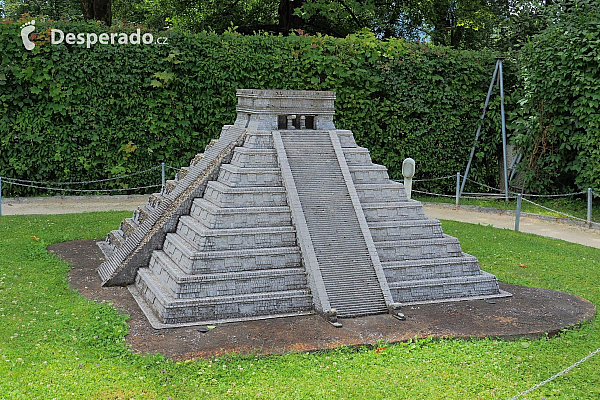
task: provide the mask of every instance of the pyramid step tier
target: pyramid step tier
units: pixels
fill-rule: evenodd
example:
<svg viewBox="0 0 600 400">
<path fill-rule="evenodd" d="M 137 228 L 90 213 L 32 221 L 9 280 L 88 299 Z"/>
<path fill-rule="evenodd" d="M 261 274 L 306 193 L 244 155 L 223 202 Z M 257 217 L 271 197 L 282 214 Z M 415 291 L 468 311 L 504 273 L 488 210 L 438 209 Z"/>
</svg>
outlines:
<svg viewBox="0 0 600 400">
<path fill-rule="evenodd" d="M 395 202 L 404 201 L 408 201 L 403 184 L 393 181 L 389 181 L 385 183 L 376 183 L 356 184 L 355 187 L 361 203 Z"/>
<path fill-rule="evenodd" d="M 339 141 L 343 149 L 348 148 L 354 148 L 358 147 L 355 140 L 353 132 L 349 130 L 341 130 L 337 129 L 336 132 Z"/>
<path fill-rule="evenodd" d="M 245 140 L 243 147 L 251 149 L 273 149 L 274 147 L 272 134 L 269 132 L 253 132 L 248 134 Z"/>
<path fill-rule="evenodd" d="M 150 215 L 154 209 L 149 205 L 143 205 L 137 209 L 134 215 L 134 219 L 141 225 Z"/>
<path fill-rule="evenodd" d="M 287 206 L 285 188 L 281 186 L 277 187 L 260 186 L 244 187 L 235 187 L 216 181 L 210 181 L 207 185 L 203 198 L 218 206 L 231 208 L 236 207 L 261 207 L 272 206 L 276 207 Z"/>
<path fill-rule="evenodd" d="M 127 218 L 121 222 L 120 230 L 124 233 L 123 234 L 124 239 L 126 239 L 132 235 L 139 226 L 139 224 L 132 218 Z"/>
<path fill-rule="evenodd" d="M 385 183 L 389 183 L 389 176 L 387 170 L 385 166 L 374 164 L 369 165 L 348 166 L 351 174 L 354 184 L 362 184 Z"/>
<path fill-rule="evenodd" d="M 421 202 L 413 200 L 407 201 L 383 202 L 362 203 L 362 208 L 367 222 L 399 221 L 408 220 L 422 220 L 427 218 L 425 215 Z"/>
<path fill-rule="evenodd" d="M 221 296 L 192 299 L 176 299 L 165 290 L 152 272 L 147 269 L 139 269 L 135 284 L 138 292 L 143 298 L 146 304 L 151 307 L 157 318 L 164 324 L 199 323 L 203 321 L 224 321 L 232 319 L 259 318 L 263 316 L 271 316 L 279 314 L 289 314 L 310 312 L 312 308 L 312 297 L 309 290 L 298 290 L 267 292 L 230 296 Z"/>
<path fill-rule="evenodd" d="M 373 164 L 371 159 L 369 150 L 365 148 L 361 147 L 357 147 L 355 148 L 344 148 L 343 151 L 346 161 L 349 166 L 369 165 Z"/>
<path fill-rule="evenodd" d="M 474 276 L 481 273 L 480 267 L 476 258 L 463 252 L 462 256 L 454 257 L 425 259 L 402 261 L 383 262 L 382 264 L 388 282 L 409 281 L 429 279 L 435 279 Z"/>
<path fill-rule="evenodd" d="M 469 298 L 494 297 L 506 296 L 506 294 L 501 293 L 495 276 L 486 272 L 482 271 L 481 274 L 473 276 L 403 281 L 391 282 L 389 286 L 395 301 L 404 305 L 449 301 L 468 300 Z"/>
<path fill-rule="evenodd" d="M 374 242 L 381 262 L 402 261 L 427 259 L 436 258 L 442 258 L 459 257 L 463 254 L 458 239 L 447 235 L 440 238 L 429 239 L 389 241 Z"/>
<path fill-rule="evenodd" d="M 197 274 L 204 273 L 208 274 L 228 272 L 250 271 L 259 269 L 296 268 L 301 266 L 301 258 L 299 249 L 295 246 L 216 251 L 198 251 L 188 242 L 177 234 L 168 234 L 162 250 L 184 271 L 189 274 Z"/>
<path fill-rule="evenodd" d="M 296 237 L 294 228 L 290 226 L 284 227 L 252 228 L 218 229 L 210 229 L 201 224 L 194 218 L 190 216 L 180 216 L 177 233 L 194 246 L 197 251 L 220 250 L 230 250 L 271 247 L 280 247 L 295 246 L 296 242 Z"/>
<path fill-rule="evenodd" d="M 278 168 L 276 153 L 275 149 L 258 149 L 243 147 L 236 147 L 233 154 L 231 162 L 232 165 L 240 167 L 257 168 Z"/>
<path fill-rule="evenodd" d="M 155 251 L 151 259 L 149 269 L 167 290 L 171 296 L 178 299 L 238 295 L 265 292 L 296 290 L 305 289 L 307 284 L 305 272 L 303 268 L 288 268 L 233 272 L 227 272 L 212 274 L 188 274 L 180 268 L 162 251 Z"/>
<path fill-rule="evenodd" d="M 173 192 L 177 186 L 179 182 L 173 179 L 174 180 L 166 180 L 165 185 L 163 189 L 162 194 L 166 196 Z"/>
<path fill-rule="evenodd" d="M 257 186 L 282 186 L 280 170 L 277 168 L 244 168 L 228 164 L 221 165 L 218 181 L 226 184 L 230 186 L 242 187 Z"/>
<path fill-rule="evenodd" d="M 370 232 L 375 242 L 405 240 L 410 241 L 420 239 L 430 239 L 443 237 L 443 233 L 441 224 L 437 219 L 429 219 L 417 220 L 391 221 L 373 222 L 369 223 Z"/>
<path fill-rule="evenodd" d="M 112 230 L 107 236 L 105 240 L 106 244 L 108 248 L 107 250 L 113 251 L 118 248 L 124 243 L 125 239 L 123 235 L 123 231 L 120 229 L 116 229 L 118 230 Z"/>
<path fill-rule="evenodd" d="M 160 205 L 165 198 L 163 194 L 161 193 L 154 193 L 150 195 L 150 196 L 147 203 L 150 208 L 154 209 Z M 138 222 L 140 221 L 135 221 Z"/>
<path fill-rule="evenodd" d="M 183 180 L 186 177 L 189 172 L 189 167 L 181 167 L 179 171 L 177 173 L 175 179 L 177 181 Z"/>
<path fill-rule="evenodd" d="M 220 207 L 204 199 L 199 198 L 194 200 L 190 213 L 190 215 L 205 226 L 212 229 L 268 227 L 272 226 L 276 227 L 292 225 L 291 214 L 290 208 L 286 206 L 278 207 L 232 207 L 226 208 Z"/>
</svg>

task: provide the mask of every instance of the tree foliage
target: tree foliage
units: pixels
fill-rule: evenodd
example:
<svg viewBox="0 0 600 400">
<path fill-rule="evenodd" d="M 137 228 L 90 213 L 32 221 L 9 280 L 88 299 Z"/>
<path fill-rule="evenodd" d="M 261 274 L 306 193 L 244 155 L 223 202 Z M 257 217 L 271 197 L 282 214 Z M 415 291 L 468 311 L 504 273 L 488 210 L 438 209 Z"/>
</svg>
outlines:
<svg viewBox="0 0 600 400">
<path fill-rule="evenodd" d="M 261 0 L 200 0 L 192 2 L 185 0 L 137 0 L 133 1 L 115 0 L 115 15 L 133 22 L 146 23 L 155 27 L 163 27 L 166 23 L 176 28 L 192 32 L 211 31 L 222 33 L 234 26 L 238 32 L 249 34 L 260 31 L 288 35 L 290 31 L 299 29 L 312 34 L 319 33 L 339 37 L 369 29 L 381 39 L 392 38 L 405 38 L 413 40 L 431 40 L 435 43 L 458 48 L 479 48 L 489 45 L 493 31 L 507 11 L 506 0 L 406 0 L 396 1 L 374 0 Z"/>
<path fill-rule="evenodd" d="M 553 187 L 559 190 L 574 188 L 600 187 L 600 5 L 595 1 L 580 0 L 561 4 L 554 9 L 558 11 L 552 24 L 523 47 L 520 58 L 523 92 L 519 110 L 514 126 L 517 130 L 516 141 L 526 156 L 524 167 L 530 188 L 540 190 Z"/>
<path fill-rule="evenodd" d="M 110 26 L 112 23 L 112 15 L 111 0 L 80 0 L 81 8 L 85 20 L 90 20 L 101 21 Z"/>
<path fill-rule="evenodd" d="M 79 0 L 55 0 L 51 1 L 43 0 L 30 0 L 26 1 L 20 0 L 3 0 L 2 2 L 4 5 L 3 10 L 5 18 L 17 19 L 26 13 L 36 17 L 41 16 L 47 17 L 51 19 L 70 18 L 80 18 L 82 14 Z"/>
<path fill-rule="evenodd" d="M 508 54 L 514 54 L 534 36 L 540 33 L 555 21 L 556 10 L 560 7 L 547 0 L 517 0 L 508 2 L 506 10 L 506 16 L 502 18 L 498 25 L 496 33 L 491 35 L 494 42 L 494 47 L 501 52 Z"/>
<path fill-rule="evenodd" d="M 6 17 L 15 19 L 25 12 L 35 17 L 46 16 L 52 19 L 66 18 L 70 20 L 80 18 L 103 21 L 109 25 L 113 19 L 123 22 L 131 22 L 145 25 L 155 29 L 169 27 L 195 34 L 204 31 L 219 33 L 232 30 L 245 34 L 260 32 L 286 35 L 293 31 L 342 37 L 367 29 L 376 34 L 379 39 L 402 38 L 417 41 L 429 41 L 435 44 L 464 49 L 478 49 L 487 48 L 505 51 L 527 40 L 528 36 L 541 32 L 547 25 L 550 0 L 402 0 L 398 1 L 378 0 L 141 0 L 56 0 L 50 2 L 39 0 L 6 0 Z"/>
</svg>

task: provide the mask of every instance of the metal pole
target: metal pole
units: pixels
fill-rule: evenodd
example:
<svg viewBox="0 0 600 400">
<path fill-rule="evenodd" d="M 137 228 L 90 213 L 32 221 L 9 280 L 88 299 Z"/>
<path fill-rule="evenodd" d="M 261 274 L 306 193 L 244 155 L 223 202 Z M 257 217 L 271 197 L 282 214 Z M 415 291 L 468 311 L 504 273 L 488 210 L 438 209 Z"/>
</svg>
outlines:
<svg viewBox="0 0 600 400">
<path fill-rule="evenodd" d="M 503 77 L 503 72 L 502 59 L 498 59 L 499 67 L 500 98 L 501 100 L 501 115 L 502 131 L 503 153 L 504 180 L 505 186 L 505 200 L 508 201 L 509 199 L 509 184 L 508 179 L 507 156 L 507 142 L 505 120 L 504 96 Z"/>
<path fill-rule="evenodd" d="M 0 175 L 0 216 L 2 216 L 2 178 Z"/>
<path fill-rule="evenodd" d="M 511 181 L 515 175 L 518 164 L 520 163 L 523 156 L 522 152 L 521 154 L 520 152 L 516 158 L 515 158 L 512 166 L 511 167 L 511 173 L 509 179 L 509 181 Z"/>
<path fill-rule="evenodd" d="M 165 164 L 163 161 L 161 164 L 162 175 L 161 176 L 161 185 L 162 185 L 161 189 L 164 189 L 165 185 Z"/>
<path fill-rule="evenodd" d="M 461 177 L 460 172 L 457 172 L 456 177 L 456 206 L 460 205 L 459 204 L 460 197 L 461 193 L 460 186 L 460 179 Z"/>
<path fill-rule="evenodd" d="M 515 231 L 519 231 L 519 227 L 521 210 L 522 195 L 520 194 L 521 193 L 517 194 L 517 205 L 516 212 L 515 227 Z"/>
<path fill-rule="evenodd" d="M 499 67 L 499 61 L 498 59 L 493 73 L 493 74 L 484 105 L 483 111 L 480 120 L 476 134 L 475 140 L 471 151 L 468 163 L 466 168 L 465 173 L 461 188 L 460 192 L 461 196 L 465 188 L 464 187 L 470 168 L 473 159 L 476 146 L 479 138 L 484 117 L 485 117 L 487 109 L 493 88 L 496 78 Z"/>
<path fill-rule="evenodd" d="M 591 228 L 592 220 L 592 195 L 593 193 L 592 188 L 588 188 L 587 191 L 587 222 Z"/>
</svg>

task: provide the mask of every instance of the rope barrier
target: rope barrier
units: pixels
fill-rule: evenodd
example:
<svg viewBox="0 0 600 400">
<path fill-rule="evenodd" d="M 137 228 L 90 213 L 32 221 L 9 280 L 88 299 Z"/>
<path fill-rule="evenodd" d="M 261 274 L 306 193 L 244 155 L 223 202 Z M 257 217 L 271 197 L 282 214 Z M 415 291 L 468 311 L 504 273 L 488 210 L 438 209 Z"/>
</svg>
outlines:
<svg viewBox="0 0 600 400">
<path fill-rule="evenodd" d="M 585 194 L 587 191 L 580 191 L 578 192 L 567 193 L 561 194 L 542 194 L 522 193 L 521 192 L 522 196 L 537 197 L 565 197 L 578 195 Z M 422 182 L 442 180 L 452 178 L 456 178 L 456 175 L 450 175 L 436 178 L 417 179 L 413 179 L 413 182 Z M 502 194 L 505 192 L 501 189 L 494 187 L 488 185 L 474 180 L 469 178 L 466 178 L 467 181 L 474 183 L 481 186 L 498 192 Z M 520 193 L 514 192 L 510 191 L 509 194 L 516 195 Z M 403 182 L 400 180 L 393 180 L 396 182 Z M 455 197 L 451 195 L 446 195 L 444 196 Z M 468 197 L 462 196 L 460 198 L 466 198 Z M 492 195 L 486 193 L 487 196 Z M 593 193 L 597 196 L 599 194 Z M 474 193 L 467 193 L 470 194 L 476 194 Z"/>
<path fill-rule="evenodd" d="M 565 197 L 577 195 L 584 194 L 587 192 L 585 191 L 579 191 L 581 192 L 576 192 L 561 194 L 547 194 L 547 195 L 527 193 L 521 193 L 522 196 L 537 197 Z M 471 179 L 470 178 L 466 178 L 468 182 L 469 181 L 492 190 L 498 191 L 503 193 L 503 190 L 493 187 Z M 514 192 L 510 191 L 509 193 L 514 195 L 519 194 L 518 192 Z"/>
<path fill-rule="evenodd" d="M 138 187 L 130 188 L 108 189 L 76 189 L 64 188 L 48 187 L 33 185 L 25 184 L 16 182 L 12 182 L 7 180 L 6 182 L 12 185 L 41 189 L 74 192 L 107 192 L 126 191 L 130 191 L 142 189 L 161 187 L 163 185 L 157 184 L 159 185 L 153 185 Z"/>
<path fill-rule="evenodd" d="M 463 194 L 470 195 L 476 195 L 489 197 L 496 198 L 500 198 L 504 199 L 504 193 L 491 193 L 473 192 L 463 192 Z"/>
<path fill-rule="evenodd" d="M 14 178 L 2 177 L 2 179 L 8 182 L 13 181 L 11 182 L 30 183 L 39 184 L 62 185 L 87 184 L 92 183 L 97 183 L 111 181 L 129 177 L 140 175 L 147 172 L 155 170 L 161 168 L 160 165 L 151 168 L 126 175 L 110 178 L 98 180 L 66 182 L 37 181 L 30 180 L 26 180 Z"/>
<path fill-rule="evenodd" d="M 417 179 L 413 179 L 413 182 L 419 182 L 434 181 L 447 179 L 452 178 L 456 178 L 456 175 L 449 175 L 447 176 L 435 178 Z M 400 182 L 399 180 L 398 182 Z"/>
<path fill-rule="evenodd" d="M 521 194 L 522 200 L 546 210 L 560 215 L 564 215 L 567 218 L 587 223 L 591 221 L 581 218 L 544 206 L 526 198 L 523 196 L 542 197 L 563 197 L 587 193 L 584 191 L 579 192 L 565 194 L 545 195 Z M 504 194 L 500 193 L 476 193 L 466 192 L 466 197 L 464 194 L 459 198 L 468 199 L 483 199 L 488 200 L 497 199 Z M 456 195 L 450 195 L 430 192 L 413 189 L 413 192 L 426 195 L 450 198 L 456 198 Z M 476 183 L 488 188 L 495 190 L 500 190 L 495 188 L 467 178 L 470 182 Z M 508 199 L 516 199 L 516 196 L 509 196 Z M 520 194 L 515 192 L 508 192 L 511 194 Z"/>
<path fill-rule="evenodd" d="M 476 193 L 466 192 L 467 196 L 463 195 L 459 198 L 472 199 L 494 199 L 503 194 L 502 190 L 474 180 L 466 177 L 466 180 L 486 188 L 499 192 L 498 194 L 494 193 Z M 524 196 L 543 198 L 546 197 L 550 198 L 563 197 L 585 194 L 587 192 L 585 191 L 571 193 L 542 195 L 538 194 L 524 193 L 520 194 Z M 421 179 L 419 180 L 413 179 L 413 182 L 421 182 L 441 180 L 452 178 L 456 178 L 456 175 L 442 176 L 444 177 Z M 434 196 L 437 196 L 451 198 L 455 198 L 457 195 L 450 195 L 421 191 L 413 189 L 412 191 L 418 193 Z M 580 218 L 574 217 L 567 214 L 556 211 L 540 205 L 536 203 L 532 203 L 541 207 L 560 214 L 568 216 L 567 217 L 581 220 Z M 508 192 L 514 196 L 509 196 L 509 199 L 515 199 L 518 192 L 512 192 Z M 393 180 L 396 182 L 403 182 L 399 180 Z M 524 198 L 524 200 L 532 202 L 528 200 Z"/>
<path fill-rule="evenodd" d="M 457 197 L 454 195 L 450 195 L 435 193 L 424 191 L 423 191 L 412 189 L 412 192 L 434 196 L 453 198 Z M 459 198 L 464 199 L 495 199 L 498 197 L 496 196 L 489 195 L 490 196 L 462 196 Z M 515 199 L 516 197 L 512 196 L 514 197 L 509 197 L 509 199 Z"/>
<path fill-rule="evenodd" d="M 565 197 L 577 195 L 586 193 L 586 191 L 580 191 L 582 192 L 577 192 L 562 194 L 556 194 L 542 195 L 536 194 L 522 193 L 522 196 L 537 197 L 539 198 L 546 197 L 550 198 L 555 197 Z M 513 192 L 509 192 L 512 194 L 517 194 L 519 193 Z"/>
<path fill-rule="evenodd" d="M 470 178 L 466 178 L 466 180 L 479 185 L 483 187 L 503 193 L 505 193 L 501 189 L 490 186 L 479 182 L 471 179 Z"/>
<path fill-rule="evenodd" d="M 62 182 L 23 180 L 15 178 L 1 177 L 6 183 L 13 185 L 32 188 L 50 190 L 72 192 L 108 192 L 129 191 L 160 187 L 163 185 L 152 185 L 130 188 L 108 189 L 78 189 L 62 188 L 46 186 L 38 186 L 42 184 L 57 185 L 68 185 L 98 183 L 111 181 L 139 175 L 161 168 L 162 164 L 145 170 L 129 174 L 111 178 L 97 180 Z M 578 195 L 586 193 L 585 191 L 571 193 L 561 194 L 542 195 L 525 193 L 521 194 L 523 200 L 549 211 L 580 221 L 587 222 L 586 220 L 550 208 L 539 204 L 525 198 L 524 196 L 543 198 L 544 197 L 564 197 Z M 466 180 L 481 186 L 501 193 L 476 193 L 468 192 L 459 197 L 461 198 L 470 199 L 496 199 L 504 193 L 501 189 L 493 187 L 466 177 Z M 413 182 L 423 182 L 444 180 L 452 178 L 456 179 L 457 174 L 433 178 L 414 179 Z M 450 195 L 417 190 L 413 190 L 413 192 L 426 195 L 450 198 L 456 198 L 456 195 Z M 181 169 L 168 165 L 164 166 L 170 169 L 178 171 Z M 514 199 L 517 197 L 509 195 L 509 199 Z M 508 193 L 515 195 L 519 193 L 513 192 Z M 596 197 L 599 194 L 592 192 Z M 403 182 L 399 180 L 393 180 L 396 182 Z"/>
<path fill-rule="evenodd" d="M 82 184 L 99 183 L 111 181 L 139 175 L 161 168 L 160 165 L 141 171 L 116 177 L 97 180 L 60 182 L 46 181 L 39 181 L 19 179 L 16 178 L 2 177 L 5 182 L 16 184 L 21 182 L 20 186 L 39 188 L 46 188 L 32 185 L 30 187 L 21 183 L 60 185 L 69 185 Z M 585 191 L 562 194 L 539 195 L 541 194 L 522 193 L 522 196 L 537 197 L 564 197 L 585 194 Z M 420 179 L 413 179 L 413 182 L 425 182 L 443 180 L 452 178 L 456 178 L 456 175 L 449 175 L 440 177 Z M 493 187 L 469 178 L 465 178 L 470 182 L 477 184 L 488 189 L 503 193 L 501 189 Z M 456 197 L 453 195 L 445 195 L 414 190 L 415 192 L 437 196 L 450 197 Z M 178 171 L 181 169 L 168 165 L 164 166 L 170 169 Z M 112 191 L 110 190 L 71 190 L 69 191 Z M 483 197 L 496 195 L 494 194 L 485 194 L 481 193 Z M 461 196 L 461 198 L 481 198 L 475 197 Z M 52 190 L 65 190 L 67 189 L 48 188 Z M 514 195 L 519 194 L 516 192 L 508 192 Z M 403 183 L 399 179 L 393 181 Z M 116 191 L 124 189 L 112 189 Z M 593 196 L 599 196 L 595 192 Z M 474 195 L 477 193 L 466 193 Z"/>
<path fill-rule="evenodd" d="M 563 215 L 571 219 L 578 220 L 583 222 L 587 222 L 586 220 L 578 217 L 573 216 L 569 214 L 555 210 L 545 206 L 541 205 L 523 197 L 522 200 L 542 208 L 548 211 Z"/>
<path fill-rule="evenodd" d="M 454 195 L 450 195 L 434 193 L 425 191 L 423 191 L 412 189 L 412 192 L 434 196 L 445 197 L 452 198 L 456 197 Z"/>
<path fill-rule="evenodd" d="M 600 348 L 597 349 L 578 361 L 547 379 L 520 393 L 510 398 L 509 400 L 515 400 L 546 384 L 570 371 L 572 369 L 578 366 L 596 354 L 600 352 Z"/>
</svg>

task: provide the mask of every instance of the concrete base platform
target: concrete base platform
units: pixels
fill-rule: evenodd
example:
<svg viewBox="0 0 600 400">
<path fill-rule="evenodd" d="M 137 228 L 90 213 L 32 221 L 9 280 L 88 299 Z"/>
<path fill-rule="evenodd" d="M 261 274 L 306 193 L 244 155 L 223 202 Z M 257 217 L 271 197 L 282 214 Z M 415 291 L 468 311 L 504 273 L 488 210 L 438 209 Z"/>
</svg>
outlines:
<svg viewBox="0 0 600 400">
<path fill-rule="evenodd" d="M 332 349 L 341 346 L 375 345 L 379 340 L 391 343 L 426 337 L 482 338 L 489 337 L 512 339 L 521 337 L 538 338 L 546 334 L 555 335 L 565 328 L 572 327 L 595 316 L 596 310 L 592 303 L 578 296 L 556 291 L 504 284 L 500 284 L 501 289 L 513 293 L 513 297 L 485 300 L 407 306 L 403 308 L 407 321 L 400 321 L 387 314 L 340 320 L 344 327 L 335 328 L 318 315 L 310 315 L 254 321 L 238 322 L 221 325 L 204 333 L 197 326 L 157 330 L 152 327 L 127 288 L 123 287 L 102 288 L 96 269 L 104 259 L 96 244 L 96 239 L 56 244 L 48 247 L 49 251 L 56 254 L 71 264 L 70 287 L 90 300 L 109 301 L 122 312 L 129 315 L 130 334 L 126 337 L 134 351 L 145 353 L 160 353 L 175 360 L 202 357 L 211 357 L 230 352 L 249 354 L 278 354 L 295 351 L 300 352 Z"/>
</svg>

